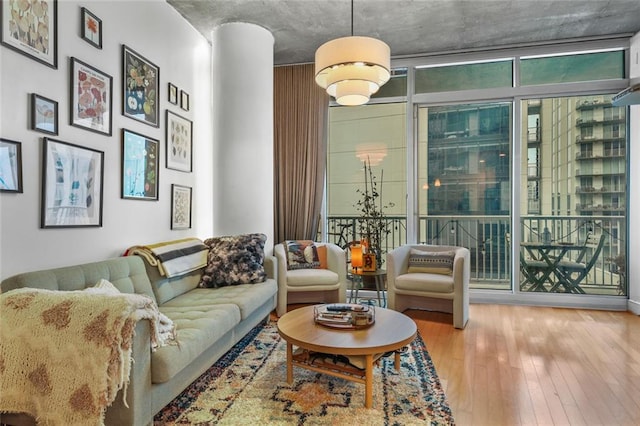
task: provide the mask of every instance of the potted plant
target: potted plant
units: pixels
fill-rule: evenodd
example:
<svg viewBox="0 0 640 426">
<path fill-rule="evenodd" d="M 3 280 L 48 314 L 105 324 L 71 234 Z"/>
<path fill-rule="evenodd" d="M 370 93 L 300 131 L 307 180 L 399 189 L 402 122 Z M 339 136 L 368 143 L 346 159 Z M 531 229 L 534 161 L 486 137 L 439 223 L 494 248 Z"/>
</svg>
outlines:
<svg viewBox="0 0 640 426">
<path fill-rule="evenodd" d="M 358 188 L 356 191 L 360 198 L 354 206 L 358 211 L 360 215 L 357 221 L 362 243 L 368 253 L 375 255 L 376 263 L 376 267 L 380 269 L 382 262 L 382 255 L 387 252 L 382 247 L 383 240 L 391 231 L 388 220 L 384 212 L 385 209 L 393 207 L 393 203 L 383 204 L 382 191 L 378 189 L 378 183 L 377 178 L 373 172 L 369 159 L 364 162 L 364 189 Z M 383 177 L 383 170 L 380 171 L 380 188 L 382 187 Z"/>
</svg>

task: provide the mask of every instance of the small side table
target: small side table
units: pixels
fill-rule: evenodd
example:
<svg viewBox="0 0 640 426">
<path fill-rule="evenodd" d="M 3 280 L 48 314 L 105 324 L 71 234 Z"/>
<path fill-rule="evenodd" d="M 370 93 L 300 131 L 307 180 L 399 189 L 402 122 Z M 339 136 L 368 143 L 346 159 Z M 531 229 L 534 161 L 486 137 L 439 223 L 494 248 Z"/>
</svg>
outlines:
<svg viewBox="0 0 640 426">
<path fill-rule="evenodd" d="M 382 269 L 379 269 L 375 271 L 364 271 L 360 270 L 356 271 L 350 271 L 353 276 L 349 303 L 357 303 L 359 287 L 356 283 L 358 280 L 362 285 L 364 281 L 364 277 L 373 277 L 375 282 L 378 305 L 380 307 L 386 307 L 386 298 L 384 290 L 386 275 L 386 270 Z"/>
</svg>

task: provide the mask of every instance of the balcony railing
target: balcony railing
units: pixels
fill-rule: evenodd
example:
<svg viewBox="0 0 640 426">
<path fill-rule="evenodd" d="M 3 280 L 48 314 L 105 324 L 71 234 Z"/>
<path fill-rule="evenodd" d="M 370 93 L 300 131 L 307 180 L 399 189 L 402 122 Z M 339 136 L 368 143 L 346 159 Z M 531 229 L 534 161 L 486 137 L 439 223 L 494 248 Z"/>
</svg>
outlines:
<svg viewBox="0 0 640 426">
<path fill-rule="evenodd" d="M 508 216 L 431 216 L 418 218 L 418 242 L 428 244 L 465 246 L 471 251 L 471 288 L 511 290 L 511 262 L 513 250 L 511 243 L 511 222 Z M 540 241 L 545 227 L 550 231 L 552 241 L 579 244 L 585 240 L 587 233 L 592 232 L 605 235 L 604 247 L 598 258 L 592 272 L 581 285 L 587 294 L 603 294 L 614 295 L 625 294 L 624 282 L 619 266 L 611 260 L 624 256 L 624 242 L 614 236 L 626 234 L 626 222 L 624 216 L 530 216 L 521 218 L 521 241 Z M 327 231 L 327 240 L 344 247 L 351 241 L 360 239 L 357 216 L 333 216 L 328 218 Z M 406 218 L 402 216 L 387 216 L 389 233 L 382 240 L 382 259 L 384 263 L 387 252 L 407 242 Z M 518 286 L 520 279 L 519 273 L 514 285 Z M 519 259 L 518 251 L 515 258 Z"/>
</svg>

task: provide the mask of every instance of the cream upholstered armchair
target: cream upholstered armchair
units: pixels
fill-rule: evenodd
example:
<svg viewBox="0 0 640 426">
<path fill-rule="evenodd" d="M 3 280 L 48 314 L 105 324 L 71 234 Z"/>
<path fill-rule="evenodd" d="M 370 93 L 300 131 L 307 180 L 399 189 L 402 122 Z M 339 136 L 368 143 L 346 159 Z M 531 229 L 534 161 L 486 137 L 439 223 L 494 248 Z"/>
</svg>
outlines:
<svg viewBox="0 0 640 426">
<path fill-rule="evenodd" d="M 279 317 L 287 313 L 287 305 L 291 303 L 304 303 L 308 302 L 329 303 L 344 303 L 346 299 L 347 278 L 346 273 L 346 255 L 344 250 L 332 243 L 316 243 L 317 248 L 326 247 L 326 264 L 324 268 L 315 268 L 288 270 L 288 263 L 287 250 L 284 244 L 275 244 L 274 249 L 274 254 L 277 260 L 277 271 L 278 292 L 276 312 Z"/>
<path fill-rule="evenodd" d="M 404 245 L 393 250 L 387 254 L 386 266 L 387 270 L 388 308 L 401 312 L 409 308 L 420 308 L 449 313 L 453 313 L 453 324 L 455 328 L 463 329 L 468 321 L 469 315 L 470 252 L 467 248 L 451 246 L 419 245 Z"/>
</svg>

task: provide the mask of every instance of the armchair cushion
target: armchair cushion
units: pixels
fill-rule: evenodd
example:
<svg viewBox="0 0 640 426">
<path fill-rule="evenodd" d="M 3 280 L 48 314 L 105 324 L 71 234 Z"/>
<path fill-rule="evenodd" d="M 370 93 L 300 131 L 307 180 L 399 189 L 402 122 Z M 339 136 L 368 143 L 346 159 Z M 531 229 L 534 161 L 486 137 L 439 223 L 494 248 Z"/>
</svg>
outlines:
<svg viewBox="0 0 640 426">
<path fill-rule="evenodd" d="M 337 273 L 327 269 L 301 269 L 297 270 L 292 270 L 287 272 L 287 285 L 290 287 L 298 287 L 324 285 L 334 285 L 339 282 L 339 277 Z"/>
<path fill-rule="evenodd" d="M 287 254 L 287 269 L 289 270 L 306 269 L 319 268 L 320 264 L 317 248 L 313 241 L 307 240 L 287 240 L 285 243 Z"/>
<path fill-rule="evenodd" d="M 437 251 L 433 252 L 414 249 L 412 248 L 410 251 L 408 263 L 408 273 L 427 273 L 447 275 L 452 275 L 453 271 L 453 266 L 455 255 L 455 251 Z"/>
<path fill-rule="evenodd" d="M 230 285 L 262 283 L 267 277 L 264 268 L 264 246 L 267 238 L 265 234 L 255 233 L 235 236 L 229 236 L 210 238 L 203 242 L 209 247 L 208 262 L 203 272 L 199 287 L 211 287 L 215 288 Z"/>
<path fill-rule="evenodd" d="M 454 293 L 454 280 L 452 276 L 448 275 L 428 273 L 408 273 L 396 277 L 395 285 L 397 289 L 411 291 L 415 291 L 439 293 Z"/>
</svg>

